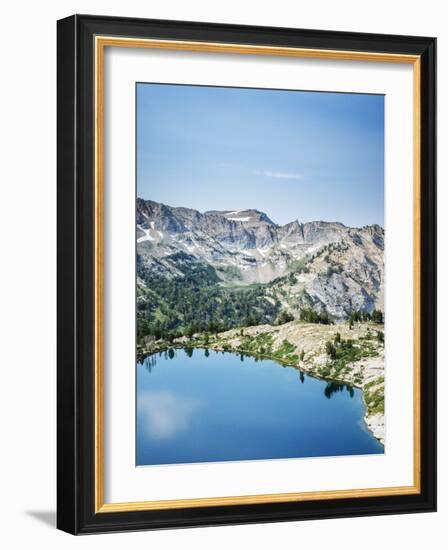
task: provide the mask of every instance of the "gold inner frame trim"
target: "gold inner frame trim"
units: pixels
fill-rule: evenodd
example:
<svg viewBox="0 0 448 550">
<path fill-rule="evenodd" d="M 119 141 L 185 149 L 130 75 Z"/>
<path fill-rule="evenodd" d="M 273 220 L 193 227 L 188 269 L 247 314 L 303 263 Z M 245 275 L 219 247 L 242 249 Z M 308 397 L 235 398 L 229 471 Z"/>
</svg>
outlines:
<svg viewBox="0 0 448 550">
<path fill-rule="evenodd" d="M 421 490 L 421 467 L 420 382 L 421 368 L 420 335 L 420 321 L 421 309 L 420 300 L 421 256 L 420 234 L 421 220 L 421 132 L 420 128 L 421 114 L 420 88 L 421 84 L 421 56 L 383 53 L 267 46 L 189 41 L 128 38 L 109 36 L 96 36 L 94 45 L 95 65 L 95 208 L 95 289 L 95 343 L 94 347 L 95 421 L 94 429 L 95 445 L 95 490 L 94 503 L 95 513 L 103 513 L 171 509 L 214 506 L 308 501 L 419 494 Z M 406 486 L 252 495 L 170 500 L 111 503 L 104 503 L 104 52 L 106 47 L 139 48 L 216 53 L 276 56 L 337 60 L 401 63 L 413 64 L 413 197 L 414 201 L 413 222 L 414 257 L 413 274 L 414 321 L 413 380 L 413 410 L 414 438 L 413 453 L 414 465 L 412 486 Z"/>
</svg>

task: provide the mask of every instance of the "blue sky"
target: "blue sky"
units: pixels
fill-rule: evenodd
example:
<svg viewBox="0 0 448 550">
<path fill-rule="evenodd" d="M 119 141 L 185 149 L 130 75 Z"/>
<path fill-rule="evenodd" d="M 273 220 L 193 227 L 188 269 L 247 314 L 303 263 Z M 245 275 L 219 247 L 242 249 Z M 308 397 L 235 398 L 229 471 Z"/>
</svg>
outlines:
<svg viewBox="0 0 448 550">
<path fill-rule="evenodd" d="M 137 85 L 137 196 L 175 206 L 183 206 L 200 210 L 238 210 L 253 208 L 266 212 L 275 223 L 284 224 L 297 219 L 301 222 L 316 220 L 339 221 L 351 226 L 361 226 L 374 223 L 384 226 L 384 96 L 372 95 L 187 86 L 142 83 Z"/>
</svg>

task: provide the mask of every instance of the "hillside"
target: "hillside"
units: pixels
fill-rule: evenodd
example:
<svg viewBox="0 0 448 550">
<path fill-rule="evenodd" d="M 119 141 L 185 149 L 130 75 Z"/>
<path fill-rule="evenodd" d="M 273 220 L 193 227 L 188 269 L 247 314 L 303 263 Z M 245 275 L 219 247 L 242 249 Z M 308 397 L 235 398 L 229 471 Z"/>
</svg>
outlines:
<svg viewBox="0 0 448 550">
<path fill-rule="evenodd" d="M 149 200 L 137 199 L 137 308 L 139 337 L 170 331 L 174 337 L 187 330 L 217 332 L 233 327 L 276 323 L 283 319 L 300 318 L 302 311 L 313 310 L 336 321 L 348 318 L 353 311 L 360 311 L 370 314 L 375 310 L 382 310 L 384 297 L 384 230 L 378 225 L 356 228 L 347 227 L 340 223 L 319 221 L 302 223 L 296 220 L 282 226 L 275 224 L 266 214 L 255 209 L 236 211 L 210 211 L 203 213 L 193 209 L 169 206 Z"/>
</svg>

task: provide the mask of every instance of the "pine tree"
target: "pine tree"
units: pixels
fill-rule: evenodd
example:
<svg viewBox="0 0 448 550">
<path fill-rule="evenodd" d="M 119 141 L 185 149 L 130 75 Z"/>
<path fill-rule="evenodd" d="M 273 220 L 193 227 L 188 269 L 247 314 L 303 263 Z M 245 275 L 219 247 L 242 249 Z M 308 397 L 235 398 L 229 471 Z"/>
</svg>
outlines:
<svg viewBox="0 0 448 550">
<path fill-rule="evenodd" d="M 332 359 L 335 359 L 336 357 L 336 349 L 334 345 L 331 341 L 327 341 L 326 344 L 326 352 L 328 356 Z"/>
<path fill-rule="evenodd" d="M 375 309 L 372 314 L 372 318 L 373 322 L 380 324 L 383 324 L 384 320 L 383 314 L 381 310 L 377 310 Z"/>
</svg>

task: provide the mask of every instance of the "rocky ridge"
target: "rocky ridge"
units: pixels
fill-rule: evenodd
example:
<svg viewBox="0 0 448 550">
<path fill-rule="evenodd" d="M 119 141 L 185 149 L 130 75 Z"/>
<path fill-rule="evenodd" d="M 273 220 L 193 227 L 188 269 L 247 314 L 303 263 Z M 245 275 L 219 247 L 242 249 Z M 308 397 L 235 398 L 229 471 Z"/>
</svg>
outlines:
<svg viewBox="0 0 448 550">
<path fill-rule="evenodd" d="M 297 317 L 301 308 L 312 308 L 318 311 L 326 311 L 335 318 L 344 318 L 353 310 L 371 311 L 384 308 L 383 279 L 384 230 L 378 224 L 355 229 L 339 223 L 319 221 L 303 223 L 296 220 L 282 226 L 276 224 L 264 213 L 254 209 L 235 211 L 209 211 L 202 213 L 193 209 L 169 206 L 149 200 L 137 199 L 136 222 L 137 226 L 138 284 L 145 285 L 144 272 L 172 279 L 185 277 L 185 265 L 202 263 L 213 267 L 222 285 L 235 285 L 266 284 L 266 298 L 281 304 L 282 309 Z"/>
</svg>

